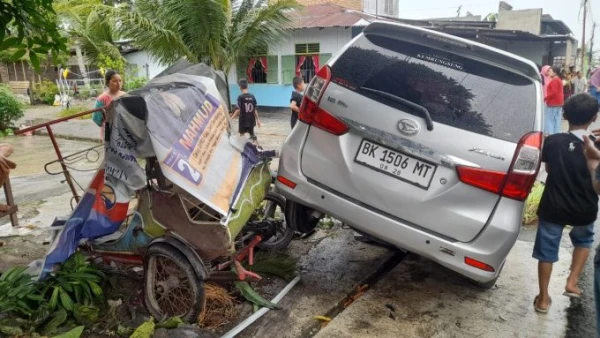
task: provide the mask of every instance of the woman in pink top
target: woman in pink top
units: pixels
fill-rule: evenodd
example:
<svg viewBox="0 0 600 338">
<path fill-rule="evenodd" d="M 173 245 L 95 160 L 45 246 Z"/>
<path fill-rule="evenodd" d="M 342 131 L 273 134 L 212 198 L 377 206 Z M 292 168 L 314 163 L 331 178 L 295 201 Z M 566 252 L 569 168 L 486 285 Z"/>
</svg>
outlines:
<svg viewBox="0 0 600 338">
<path fill-rule="evenodd" d="M 121 90 L 122 88 L 122 80 L 120 76 L 117 72 L 113 70 L 108 70 L 105 75 L 105 85 L 109 89 L 97 97 L 95 108 L 108 107 L 114 99 L 125 94 L 125 92 Z M 101 127 L 101 137 L 104 138 L 104 123 L 105 123 L 103 114 L 100 112 L 95 112 L 92 117 L 93 121 L 99 126 Z"/>
<path fill-rule="evenodd" d="M 547 74 L 549 69 L 552 67 L 548 65 L 546 65 L 542 67 L 540 73 L 542 77 L 543 81 L 543 93 L 545 98 L 547 93 L 547 88 L 551 80 L 551 77 Z"/>
</svg>

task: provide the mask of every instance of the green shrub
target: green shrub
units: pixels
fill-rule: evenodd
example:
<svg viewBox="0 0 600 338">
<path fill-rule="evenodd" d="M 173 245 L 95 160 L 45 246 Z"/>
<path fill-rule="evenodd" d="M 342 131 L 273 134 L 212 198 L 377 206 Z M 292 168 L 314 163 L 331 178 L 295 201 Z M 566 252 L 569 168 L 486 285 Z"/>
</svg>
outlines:
<svg viewBox="0 0 600 338">
<path fill-rule="evenodd" d="M 17 99 L 8 86 L 0 84 L 0 130 L 5 130 L 12 126 L 13 122 L 23 117 L 24 115 L 23 110 L 23 106 Z"/>
<path fill-rule="evenodd" d="M 50 105 L 54 103 L 55 99 L 55 95 L 59 94 L 58 88 L 56 84 L 50 81 L 44 81 L 41 83 L 36 83 L 35 86 L 33 96 L 35 101 L 44 103 Z"/>
<path fill-rule="evenodd" d="M 59 117 L 68 117 L 91 109 L 91 108 L 84 106 L 73 106 L 71 107 L 63 110 L 59 113 Z M 89 114 L 81 117 L 78 119 L 91 119 L 92 115 L 93 114 Z"/>
<path fill-rule="evenodd" d="M 143 87 L 148 81 L 148 79 L 144 77 L 131 77 L 127 79 L 126 80 L 124 84 L 124 91 L 130 91 Z"/>
</svg>

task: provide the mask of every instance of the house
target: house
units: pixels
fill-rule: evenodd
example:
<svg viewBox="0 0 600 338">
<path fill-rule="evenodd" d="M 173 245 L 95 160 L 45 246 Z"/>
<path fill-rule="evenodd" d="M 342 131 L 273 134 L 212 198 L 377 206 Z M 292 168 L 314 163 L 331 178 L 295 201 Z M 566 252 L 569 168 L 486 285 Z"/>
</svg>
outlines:
<svg viewBox="0 0 600 338">
<path fill-rule="evenodd" d="M 145 51 L 141 50 L 133 45 L 133 40 L 123 40 L 117 42 L 121 53 L 127 61 L 128 65 L 135 75 L 139 77 L 150 79 L 154 77 L 167 68 L 168 65 L 164 65 L 153 58 Z"/>
<path fill-rule="evenodd" d="M 569 27 L 563 22 L 543 13 L 542 9 L 515 10 L 505 2 L 501 0 L 495 21 L 482 21 L 481 17 L 470 13 L 466 17 L 438 19 L 416 20 L 401 19 L 390 16 L 371 14 L 329 3 L 310 5 L 293 14 L 294 25 L 289 38 L 278 46 L 271 47 L 260 55 L 244 57 L 237 62 L 236 69 L 229 74 L 231 99 L 233 103 L 239 92 L 236 83 L 239 78 L 247 78 L 251 84 L 250 89 L 261 106 L 284 107 L 289 105 L 289 97 L 292 90 L 291 82 L 295 75 L 302 75 L 308 83 L 320 66 L 371 22 L 381 20 L 409 24 L 443 32 L 483 43 L 523 57 L 532 61 L 539 66 L 547 64 L 564 68 L 576 66 L 578 43 Z M 364 8 L 372 1 L 381 0 L 366 0 L 351 5 L 356 8 L 361 2 Z M 302 0 L 309 3 L 322 0 Z M 352 0 L 337 0 L 346 3 Z"/>
<path fill-rule="evenodd" d="M 332 0 L 299 0 L 306 6 L 302 9 L 291 12 L 292 24 L 288 38 L 276 46 L 269 46 L 253 55 L 240 57 L 228 76 L 231 102 L 235 101 L 240 92 L 236 82 L 242 78 L 248 79 L 250 83 L 250 91 L 255 95 L 260 106 L 267 107 L 288 107 L 292 89 L 292 81 L 295 76 L 302 76 L 308 84 L 318 69 L 370 23 L 376 20 L 382 20 L 409 24 L 443 32 L 480 42 L 519 55 L 532 61 L 538 65 L 549 64 L 563 67 L 576 66 L 577 42 L 568 26 L 546 14 L 540 9 L 515 10 L 505 2 L 500 2 L 498 14 L 494 16 L 495 21 L 482 21 L 480 16 L 469 14 L 465 17 L 418 20 L 408 20 L 395 17 L 398 0 L 394 0 L 386 9 L 385 0 L 336 0 L 336 3 L 324 3 Z M 146 51 L 136 49 L 129 41 L 121 41 L 120 47 L 123 54 L 130 64 L 137 66 L 138 76 L 151 78 L 165 69 L 168 65 L 162 65 L 152 59 Z M 373 13 L 373 1 L 377 1 L 376 8 Z M 379 9 L 383 3 L 383 14 Z"/>
<path fill-rule="evenodd" d="M 554 19 L 549 14 L 544 14 L 542 9 L 535 9 L 513 10 L 512 6 L 501 0 L 495 21 L 482 21 L 474 15 L 473 20 L 467 20 L 460 18 L 417 20 L 398 20 L 401 22 L 443 32 L 483 43 L 523 57 L 532 61 L 539 66 L 546 64 L 565 68 L 577 66 L 577 49 L 578 43 L 569 27 L 562 21 Z"/>
<path fill-rule="evenodd" d="M 312 78 L 318 69 L 330 59 L 332 55 L 344 46 L 366 26 L 377 19 L 374 15 L 346 8 L 336 4 L 318 4 L 305 7 L 292 13 L 293 24 L 289 34 L 289 38 L 277 46 L 270 46 L 261 53 L 240 58 L 229 75 L 231 102 L 235 101 L 240 92 L 236 84 L 239 79 L 247 79 L 250 83 L 250 91 L 255 95 L 260 106 L 277 107 L 288 107 L 292 90 L 292 81 L 295 76 L 302 76 L 307 84 Z"/>
</svg>

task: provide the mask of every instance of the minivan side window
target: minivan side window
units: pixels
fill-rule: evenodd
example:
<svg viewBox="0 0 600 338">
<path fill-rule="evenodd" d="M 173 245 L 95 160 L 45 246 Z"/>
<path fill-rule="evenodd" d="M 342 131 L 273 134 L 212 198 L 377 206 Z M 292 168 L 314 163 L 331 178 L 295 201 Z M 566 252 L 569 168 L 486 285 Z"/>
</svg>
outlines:
<svg viewBox="0 0 600 338">
<path fill-rule="evenodd" d="M 372 99 L 416 116 L 423 116 L 398 101 L 407 100 L 427 109 L 434 121 L 465 130 L 509 141 L 516 142 L 524 135 L 533 130 L 536 108 L 536 88 L 533 81 L 521 75 L 478 61 L 447 52 L 419 45 L 378 36 L 372 36 L 359 39 L 341 55 L 332 67 L 332 81 Z M 384 93 L 390 95 L 380 95 L 376 93 Z M 393 97 L 401 98 L 394 101 Z"/>
</svg>

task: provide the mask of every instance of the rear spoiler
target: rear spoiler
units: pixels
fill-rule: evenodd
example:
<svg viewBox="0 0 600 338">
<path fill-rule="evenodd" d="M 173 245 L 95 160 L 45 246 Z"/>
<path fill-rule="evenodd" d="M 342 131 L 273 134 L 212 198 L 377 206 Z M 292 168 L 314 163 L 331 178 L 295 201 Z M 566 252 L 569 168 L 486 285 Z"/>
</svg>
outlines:
<svg viewBox="0 0 600 338">
<path fill-rule="evenodd" d="M 461 54 L 473 59 L 489 62 L 529 77 L 541 82 L 541 77 L 536 65 L 531 61 L 508 52 L 473 41 L 451 35 L 414 26 L 396 23 L 380 22 L 373 22 L 364 29 L 362 33 L 367 37 L 372 36 L 381 36 L 396 40 L 409 42 L 443 50 L 447 50 L 456 53 L 460 52 Z"/>
</svg>

